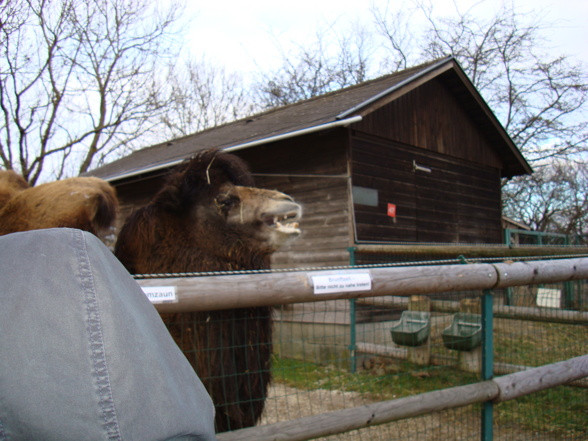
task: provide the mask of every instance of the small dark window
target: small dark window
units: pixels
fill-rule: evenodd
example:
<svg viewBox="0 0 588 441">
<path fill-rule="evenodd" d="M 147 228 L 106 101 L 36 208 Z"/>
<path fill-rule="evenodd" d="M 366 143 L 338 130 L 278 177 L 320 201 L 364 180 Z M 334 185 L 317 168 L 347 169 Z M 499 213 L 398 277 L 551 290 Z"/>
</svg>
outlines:
<svg viewBox="0 0 588 441">
<path fill-rule="evenodd" d="M 352 192 L 353 200 L 354 204 L 366 205 L 367 206 L 378 207 L 378 191 L 374 189 L 364 187 L 352 186 Z"/>
</svg>

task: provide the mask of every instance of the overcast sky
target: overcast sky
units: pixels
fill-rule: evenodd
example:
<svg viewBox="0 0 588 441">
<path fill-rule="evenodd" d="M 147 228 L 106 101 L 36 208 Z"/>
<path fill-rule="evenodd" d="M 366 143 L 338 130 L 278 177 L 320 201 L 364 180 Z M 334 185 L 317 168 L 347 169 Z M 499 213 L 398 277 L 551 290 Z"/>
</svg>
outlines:
<svg viewBox="0 0 588 441">
<path fill-rule="evenodd" d="M 338 32 L 344 32 L 355 19 L 370 25 L 372 18 L 369 8 L 372 3 L 383 9 L 387 3 L 390 8 L 406 7 L 408 0 L 251 0 L 247 2 L 240 0 L 218 0 L 214 1 L 189 1 L 185 15 L 191 18 L 187 37 L 195 55 L 205 54 L 230 70 L 246 72 L 277 67 L 279 58 L 278 43 L 286 49 L 291 42 L 303 43 L 312 39 L 317 29 L 334 23 Z M 523 13 L 537 13 L 545 22 L 557 24 L 554 28 L 543 34 L 552 41 L 555 52 L 579 59 L 588 64 L 588 0 L 512 0 L 517 10 Z M 462 12 L 476 3 L 475 11 L 492 14 L 503 4 L 504 0 L 454 0 Z M 434 7 L 437 14 L 454 10 L 453 0 L 434 0 Z"/>
</svg>

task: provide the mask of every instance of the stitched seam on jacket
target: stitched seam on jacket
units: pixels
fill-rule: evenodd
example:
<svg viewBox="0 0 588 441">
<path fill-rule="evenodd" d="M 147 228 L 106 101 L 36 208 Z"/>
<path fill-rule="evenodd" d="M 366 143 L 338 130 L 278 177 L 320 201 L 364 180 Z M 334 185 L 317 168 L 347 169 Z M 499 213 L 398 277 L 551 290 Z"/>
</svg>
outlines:
<svg viewBox="0 0 588 441">
<path fill-rule="evenodd" d="M 78 266 L 86 308 L 86 328 L 89 337 L 94 373 L 103 419 L 103 426 L 107 433 L 109 440 L 122 440 L 120 432 L 113 398 L 106 357 L 100 316 L 94 280 L 90 261 L 87 250 L 87 244 L 83 233 L 78 230 L 74 230 L 75 241 L 78 260 Z"/>
</svg>

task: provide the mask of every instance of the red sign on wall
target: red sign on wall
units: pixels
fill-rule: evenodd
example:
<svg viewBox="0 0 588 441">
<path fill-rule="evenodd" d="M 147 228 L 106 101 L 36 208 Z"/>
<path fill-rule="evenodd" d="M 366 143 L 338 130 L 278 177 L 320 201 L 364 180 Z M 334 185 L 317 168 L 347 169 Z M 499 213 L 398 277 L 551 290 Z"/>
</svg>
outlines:
<svg viewBox="0 0 588 441">
<path fill-rule="evenodd" d="M 396 218 L 396 205 L 394 204 L 388 203 L 387 214 L 389 217 Z"/>
</svg>

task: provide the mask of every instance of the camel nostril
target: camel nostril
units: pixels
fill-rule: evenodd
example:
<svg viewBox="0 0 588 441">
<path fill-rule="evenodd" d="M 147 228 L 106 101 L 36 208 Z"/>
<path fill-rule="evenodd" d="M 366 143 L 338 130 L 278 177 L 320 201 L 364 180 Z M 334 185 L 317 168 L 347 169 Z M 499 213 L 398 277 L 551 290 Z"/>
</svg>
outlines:
<svg viewBox="0 0 588 441">
<path fill-rule="evenodd" d="M 280 199 L 283 200 L 291 202 L 294 202 L 294 200 L 291 196 L 284 194 L 282 194 Z"/>
</svg>

